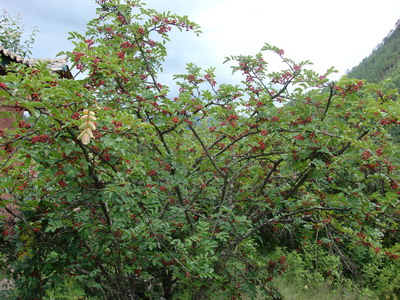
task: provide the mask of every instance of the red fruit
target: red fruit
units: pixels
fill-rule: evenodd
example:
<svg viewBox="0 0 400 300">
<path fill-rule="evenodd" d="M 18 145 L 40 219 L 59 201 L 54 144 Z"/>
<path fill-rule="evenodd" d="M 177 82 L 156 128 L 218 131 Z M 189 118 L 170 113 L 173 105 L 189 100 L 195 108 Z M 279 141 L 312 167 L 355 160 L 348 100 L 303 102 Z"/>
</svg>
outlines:
<svg viewBox="0 0 400 300">
<path fill-rule="evenodd" d="M 304 140 L 305 139 L 303 135 L 299 134 L 301 135 L 294 136 L 294 139 L 300 140 Z"/>
<path fill-rule="evenodd" d="M 270 119 L 271 122 L 275 122 L 279 121 L 279 117 L 277 116 L 275 116 Z"/>
<path fill-rule="evenodd" d="M 150 176 L 156 176 L 157 174 L 158 173 L 154 170 L 149 170 L 148 172 L 147 170 L 147 175 Z"/>
<path fill-rule="evenodd" d="M 62 187 L 64 188 L 68 185 L 62 180 L 61 180 L 57 183 Z"/>
</svg>

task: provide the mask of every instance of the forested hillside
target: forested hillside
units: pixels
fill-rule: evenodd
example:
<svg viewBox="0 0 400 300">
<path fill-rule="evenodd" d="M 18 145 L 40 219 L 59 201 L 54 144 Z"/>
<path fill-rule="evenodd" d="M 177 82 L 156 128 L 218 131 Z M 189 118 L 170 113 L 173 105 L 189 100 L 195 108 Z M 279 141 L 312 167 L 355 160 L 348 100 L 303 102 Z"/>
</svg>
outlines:
<svg viewBox="0 0 400 300">
<path fill-rule="evenodd" d="M 347 75 L 352 78 L 365 79 L 370 82 L 377 83 L 388 78 L 392 78 L 395 86 L 400 88 L 400 19 L 396 24 L 395 28 L 383 39 L 382 43 L 377 46 L 371 54 L 367 57 L 357 66 L 352 69 Z"/>
</svg>

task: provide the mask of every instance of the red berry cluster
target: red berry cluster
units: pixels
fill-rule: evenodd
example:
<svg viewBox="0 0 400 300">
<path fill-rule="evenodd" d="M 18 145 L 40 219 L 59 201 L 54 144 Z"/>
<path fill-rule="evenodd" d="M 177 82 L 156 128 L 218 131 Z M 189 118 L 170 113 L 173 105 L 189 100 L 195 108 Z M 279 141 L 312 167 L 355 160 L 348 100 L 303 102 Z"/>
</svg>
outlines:
<svg viewBox="0 0 400 300">
<path fill-rule="evenodd" d="M 33 144 L 40 142 L 44 143 L 44 142 L 48 141 L 49 137 L 48 135 L 37 135 L 39 136 L 35 136 L 31 138 L 32 145 Z"/>
<path fill-rule="evenodd" d="M 81 52 L 74 51 L 71 53 L 75 55 L 74 61 L 76 62 L 79 62 L 84 55 L 85 57 L 85 54 Z"/>
<path fill-rule="evenodd" d="M 25 121 L 21 121 L 18 123 L 18 127 L 22 129 L 23 128 L 30 128 L 30 124 Z"/>
<path fill-rule="evenodd" d="M 395 119 L 389 118 L 385 118 L 379 121 L 380 126 L 381 125 L 385 125 L 396 124 L 397 122 L 397 120 Z"/>
</svg>

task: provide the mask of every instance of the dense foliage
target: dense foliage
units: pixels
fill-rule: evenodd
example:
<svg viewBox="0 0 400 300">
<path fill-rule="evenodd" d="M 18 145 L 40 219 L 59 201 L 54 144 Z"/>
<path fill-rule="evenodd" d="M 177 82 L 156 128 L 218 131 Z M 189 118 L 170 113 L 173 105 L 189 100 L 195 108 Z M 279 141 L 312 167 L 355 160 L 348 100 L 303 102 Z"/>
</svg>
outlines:
<svg viewBox="0 0 400 300">
<path fill-rule="evenodd" d="M 255 56 L 234 56 L 227 59 L 244 78 L 239 85 L 218 84 L 212 69 L 205 70 L 188 63 L 187 73 L 175 76 L 180 94 L 171 97 L 168 88 L 156 80 L 167 54 L 165 44 L 173 28 L 198 32 L 198 26 L 187 19 L 168 13 L 158 13 L 134 1 L 99 0 L 99 17 L 89 22 L 86 35 L 70 34 L 76 47 L 69 55 L 71 63 L 87 77 L 81 80 L 60 79 L 41 63 L 32 68 L 14 64 L 1 80 L 2 105 L 25 111 L 25 117 L 18 118 L 15 128 L 0 131 L 1 189 L 4 196 L 0 203 L 7 213 L 1 220 L 0 250 L 8 276 L 13 279 L 16 289 L 10 290 L 16 298 L 31 299 L 64 293 L 72 285 L 76 297 L 114 299 L 151 299 L 162 296 L 167 299 L 226 299 L 237 296 L 280 298 L 270 283 L 288 268 L 288 259 L 280 247 L 295 250 L 327 278 L 352 277 L 369 274 L 373 278 L 398 263 L 399 248 L 398 147 L 392 144 L 386 127 L 398 123 L 399 110 L 396 90 L 378 88 L 363 81 L 344 78 L 337 82 L 329 82 L 328 76 L 333 70 L 321 75 L 308 69 L 309 62 L 296 63 L 285 56 L 283 50 L 266 44 Z M 262 54 L 268 52 L 274 53 L 282 62 L 282 72 L 270 72 Z M 300 265 L 296 270 L 306 277 L 297 257 L 292 252 L 290 263 Z M 375 265 L 365 269 L 368 260 Z M 317 253 L 313 259 L 306 253 Z"/>
</svg>

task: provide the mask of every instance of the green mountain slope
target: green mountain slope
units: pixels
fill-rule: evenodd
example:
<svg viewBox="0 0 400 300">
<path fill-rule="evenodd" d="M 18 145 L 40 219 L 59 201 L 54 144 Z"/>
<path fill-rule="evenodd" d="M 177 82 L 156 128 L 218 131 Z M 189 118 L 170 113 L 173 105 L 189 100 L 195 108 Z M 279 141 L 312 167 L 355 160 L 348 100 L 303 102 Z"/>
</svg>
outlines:
<svg viewBox="0 0 400 300">
<path fill-rule="evenodd" d="M 360 64 L 352 69 L 347 75 L 352 78 L 365 79 L 370 82 L 377 83 L 388 78 L 393 78 L 395 87 L 400 87 L 400 20 L 398 20 L 395 29 L 391 31 L 388 35 L 374 50 L 368 57 L 364 58 Z"/>
</svg>

